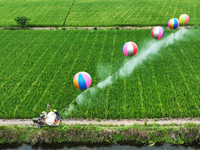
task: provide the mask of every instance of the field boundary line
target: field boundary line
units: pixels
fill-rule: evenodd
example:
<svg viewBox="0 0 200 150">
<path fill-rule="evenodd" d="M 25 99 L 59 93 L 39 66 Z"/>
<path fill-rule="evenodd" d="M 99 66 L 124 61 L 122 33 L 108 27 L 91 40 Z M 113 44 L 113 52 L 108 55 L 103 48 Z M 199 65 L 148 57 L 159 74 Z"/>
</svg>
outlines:
<svg viewBox="0 0 200 150">
<path fill-rule="evenodd" d="M 64 21 L 63 25 L 64 27 L 67 21 L 67 19 L 73 6 L 75 2 L 75 0 L 73 0 L 73 1 L 69 9 Z"/>
</svg>

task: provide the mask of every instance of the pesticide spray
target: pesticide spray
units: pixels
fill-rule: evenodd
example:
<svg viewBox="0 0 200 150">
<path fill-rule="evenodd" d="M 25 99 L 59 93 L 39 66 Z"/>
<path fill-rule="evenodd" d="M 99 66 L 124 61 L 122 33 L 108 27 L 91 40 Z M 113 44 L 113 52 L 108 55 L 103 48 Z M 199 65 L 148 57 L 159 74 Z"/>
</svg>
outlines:
<svg viewBox="0 0 200 150">
<path fill-rule="evenodd" d="M 190 32 L 182 27 L 181 29 L 175 32 L 176 33 L 171 33 L 168 37 L 162 40 L 158 41 L 152 40 L 154 41 L 152 41 L 141 49 L 140 53 L 136 54 L 133 58 L 126 62 L 123 67 L 122 67 L 116 72 L 103 81 L 94 86 L 94 87 L 86 89 L 83 93 L 82 93 L 67 106 L 61 112 L 66 109 L 65 113 L 67 116 L 68 112 L 68 111 L 72 111 L 76 108 L 71 104 L 75 101 L 76 101 L 78 105 L 84 105 L 89 96 L 92 97 L 101 90 L 109 85 L 110 85 L 116 81 L 119 77 L 122 78 L 133 73 L 134 69 L 145 60 L 151 54 L 157 54 L 159 50 L 173 44 L 175 41 L 179 41 L 182 40 L 185 35 L 186 34 Z M 67 110 L 66 108 L 69 106 L 69 107 Z"/>
</svg>

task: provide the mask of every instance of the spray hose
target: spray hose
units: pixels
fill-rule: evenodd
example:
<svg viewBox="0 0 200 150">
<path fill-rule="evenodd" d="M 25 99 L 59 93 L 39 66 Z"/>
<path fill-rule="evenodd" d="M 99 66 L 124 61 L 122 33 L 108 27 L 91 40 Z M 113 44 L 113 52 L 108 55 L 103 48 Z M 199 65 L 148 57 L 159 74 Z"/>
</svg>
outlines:
<svg viewBox="0 0 200 150">
<path fill-rule="evenodd" d="M 75 101 L 77 99 L 74 99 L 71 103 L 66 106 L 62 111 L 59 112 L 61 113 L 63 111 Z"/>
<path fill-rule="evenodd" d="M 62 112 L 75 101 L 78 97 L 75 99 L 62 110 L 61 109 L 60 114 Z M 88 91 L 88 89 L 82 93 L 83 94 L 87 91 Z"/>
</svg>

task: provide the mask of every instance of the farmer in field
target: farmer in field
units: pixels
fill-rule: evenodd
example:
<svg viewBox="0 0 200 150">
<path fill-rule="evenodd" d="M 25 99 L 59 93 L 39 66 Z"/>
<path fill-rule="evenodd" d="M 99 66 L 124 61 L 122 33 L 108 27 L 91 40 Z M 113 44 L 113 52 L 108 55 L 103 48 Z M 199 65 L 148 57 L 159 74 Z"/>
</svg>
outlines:
<svg viewBox="0 0 200 150">
<path fill-rule="evenodd" d="M 56 115 L 56 119 L 59 120 L 60 118 L 60 116 L 57 110 L 55 109 L 54 108 L 54 112 Z"/>
<path fill-rule="evenodd" d="M 46 119 L 47 115 L 47 114 L 44 110 L 41 115 L 41 118 Z"/>
</svg>

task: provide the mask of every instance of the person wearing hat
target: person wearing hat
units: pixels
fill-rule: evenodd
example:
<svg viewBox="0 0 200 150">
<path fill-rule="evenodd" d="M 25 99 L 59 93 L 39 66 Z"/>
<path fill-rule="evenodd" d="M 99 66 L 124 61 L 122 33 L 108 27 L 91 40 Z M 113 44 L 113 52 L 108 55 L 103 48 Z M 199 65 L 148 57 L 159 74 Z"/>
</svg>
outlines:
<svg viewBox="0 0 200 150">
<path fill-rule="evenodd" d="M 41 117 L 41 118 L 46 119 L 47 115 L 48 114 L 44 111 L 43 110 Z"/>
<path fill-rule="evenodd" d="M 54 110 L 55 115 L 56 113 L 57 119 L 58 121 L 60 118 L 60 116 L 57 110 L 55 108 Z"/>
</svg>

